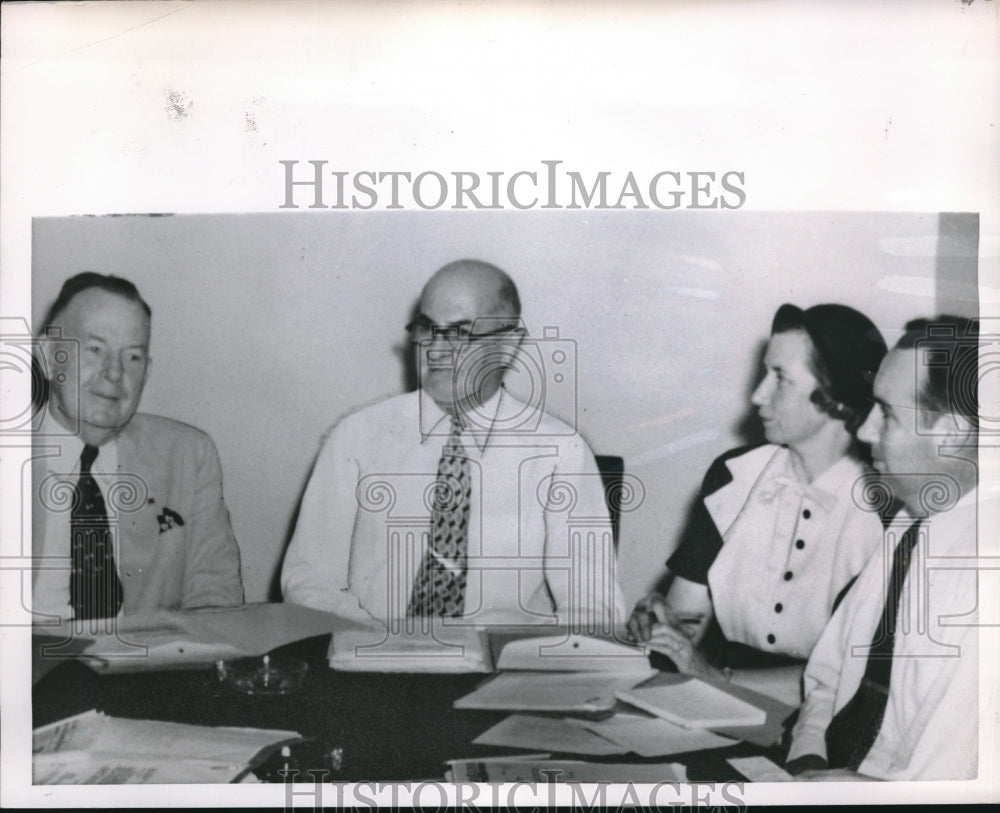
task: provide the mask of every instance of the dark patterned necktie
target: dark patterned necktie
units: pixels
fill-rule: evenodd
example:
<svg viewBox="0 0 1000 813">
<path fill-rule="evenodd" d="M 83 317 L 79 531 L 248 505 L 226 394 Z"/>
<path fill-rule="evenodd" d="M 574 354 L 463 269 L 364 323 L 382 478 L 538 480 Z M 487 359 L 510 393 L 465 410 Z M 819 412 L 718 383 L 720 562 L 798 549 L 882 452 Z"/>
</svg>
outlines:
<svg viewBox="0 0 1000 813">
<path fill-rule="evenodd" d="M 912 557 L 912 551 L 919 537 L 919 521 L 907 529 L 895 550 L 886 599 L 881 618 L 874 633 L 863 678 L 854 696 L 832 719 L 826 731 L 827 759 L 829 767 L 856 770 L 867 755 L 874 743 L 883 722 L 889 689 L 897 615 L 903 583 Z"/>
<path fill-rule="evenodd" d="M 104 498 L 90 470 L 100 450 L 86 444 L 80 458 L 80 474 L 76 485 L 71 514 L 71 556 L 70 601 L 76 619 L 104 618 L 117 616 L 123 599 L 122 585 L 115 566 L 112 541 Z"/>
<path fill-rule="evenodd" d="M 468 532 L 471 487 L 470 482 L 469 462 L 461 443 L 461 424 L 452 417 L 452 431 L 442 450 L 435 484 L 429 544 L 414 583 L 407 614 L 414 616 L 460 616 L 464 610 L 467 564 Z"/>
</svg>

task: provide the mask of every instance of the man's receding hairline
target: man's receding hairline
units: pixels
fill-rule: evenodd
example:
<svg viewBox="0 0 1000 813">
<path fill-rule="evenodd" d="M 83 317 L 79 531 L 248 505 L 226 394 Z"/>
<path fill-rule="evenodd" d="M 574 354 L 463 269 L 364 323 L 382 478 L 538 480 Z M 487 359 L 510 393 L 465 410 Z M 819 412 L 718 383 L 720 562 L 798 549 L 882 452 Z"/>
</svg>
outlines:
<svg viewBox="0 0 1000 813">
<path fill-rule="evenodd" d="M 80 298 L 91 293 L 101 293 L 137 307 L 141 313 L 147 325 L 151 328 L 152 321 L 151 314 L 147 312 L 145 303 L 141 298 L 137 299 L 123 292 L 115 291 L 99 285 L 92 285 L 75 292 L 60 308 L 49 313 L 46 322 L 43 326 L 43 330 L 53 326 L 58 326 L 58 319 L 65 315 Z"/>
<path fill-rule="evenodd" d="M 51 317 L 47 326 L 58 325 L 58 319 L 66 314 L 81 297 L 91 292 L 98 292 L 114 298 L 124 303 L 132 305 L 138 310 L 146 327 L 146 345 L 148 346 L 151 340 L 152 319 L 150 314 L 147 314 L 141 302 L 120 293 L 97 287 L 90 287 L 77 292 L 65 305 L 62 309 Z"/>
<path fill-rule="evenodd" d="M 423 287 L 420 298 L 421 305 L 434 285 L 445 285 L 449 277 L 471 283 L 475 283 L 477 287 L 476 294 L 485 312 L 478 314 L 484 316 L 494 316 L 509 315 L 515 317 L 520 317 L 520 301 L 516 285 L 510 275 L 495 265 L 481 260 L 464 259 L 452 262 L 438 269 Z M 491 283 L 491 289 L 478 290 L 478 286 L 485 279 Z"/>
</svg>

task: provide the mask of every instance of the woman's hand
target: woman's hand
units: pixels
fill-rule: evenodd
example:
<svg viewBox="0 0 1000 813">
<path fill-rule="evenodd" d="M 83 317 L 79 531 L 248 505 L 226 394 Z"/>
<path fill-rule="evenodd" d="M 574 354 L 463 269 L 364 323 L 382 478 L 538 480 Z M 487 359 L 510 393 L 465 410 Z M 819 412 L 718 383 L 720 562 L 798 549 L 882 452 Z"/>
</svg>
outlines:
<svg viewBox="0 0 1000 813">
<path fill-rule="evenodd" d="M 650 640 L 654 627 L 667 623 L 667 611 L 664 596 L 654 591 L 637 603 L 627 623 L 627 630 L 632 639 L 638 643 L 643 643 Z"/>
<path fill-rule="evenodd" d="M 648 643 L 649 647 L 669 657 L 681 673 L 724 679 L 723 673 L 709 664 L 700 653 L 687 631 L 683 628 L 669 622 L 653 627 Z"/>
</svg>

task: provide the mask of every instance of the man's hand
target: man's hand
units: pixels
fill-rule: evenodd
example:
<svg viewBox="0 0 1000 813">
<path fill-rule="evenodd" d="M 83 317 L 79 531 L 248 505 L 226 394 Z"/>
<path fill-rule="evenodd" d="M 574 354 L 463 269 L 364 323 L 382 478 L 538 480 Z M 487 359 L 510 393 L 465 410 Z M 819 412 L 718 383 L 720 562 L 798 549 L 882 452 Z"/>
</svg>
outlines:
<svg viewBox="0 0 1000 813">
<path fill-rule="evenodd" d="M 627 623 L 627 630 L 632 639 L 640 644 L 650 640 L 655 625 L 664 625 L 668 623 L 668 615 L 664 596 L 654 591 L 637 603 Z"/>
</svg>

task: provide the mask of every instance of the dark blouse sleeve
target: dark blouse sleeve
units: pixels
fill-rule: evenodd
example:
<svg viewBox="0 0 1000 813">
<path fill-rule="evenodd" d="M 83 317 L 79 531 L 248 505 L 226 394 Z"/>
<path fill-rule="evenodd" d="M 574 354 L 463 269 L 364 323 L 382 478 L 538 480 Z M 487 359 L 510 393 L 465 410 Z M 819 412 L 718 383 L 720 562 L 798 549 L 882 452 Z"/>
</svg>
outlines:
<svg viewBox="0 0 1000 813">
<path fill-rule="evenodd" d="M 747 452 L 751 447 L 742 447 L 730 451 L 717 458 L 708 469 L 677 547 L 666 563 L 671 573 L 695 583 L 707 585 L 709 571 L 723 544 L 721 536 L 704 503 L 704 499 L 732 481 L 732 476 L 725 462 Z"/>
</svg>

